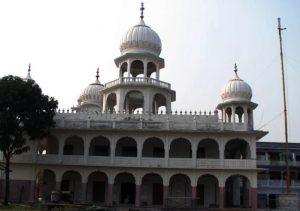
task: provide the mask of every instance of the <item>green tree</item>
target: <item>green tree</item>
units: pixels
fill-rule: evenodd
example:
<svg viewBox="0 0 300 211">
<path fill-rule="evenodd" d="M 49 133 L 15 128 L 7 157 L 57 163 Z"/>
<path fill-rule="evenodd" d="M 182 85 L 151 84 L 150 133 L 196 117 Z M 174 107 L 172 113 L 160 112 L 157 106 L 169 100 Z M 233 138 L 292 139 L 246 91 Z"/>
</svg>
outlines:
<svg viewBox="0 0 300 211">
<path fill-rule="evenodd" d="M 4 204 L 8 205 L 9 197 L 9 183 L 10 161 L 13 156 L 29 150 L 29 147 L 26 143 L 26 139 L 34 140 L 42 138 L 49 134 L 49 129 L 55 125 L 53 119 L 58 102 L 53 98 L 43 94 L 39 86 L 32 80 L 27 80 L 14 76 L 9 75 L 0 79 L 0 152 L 2 150 L 5 161 L 5 184 L 6 184 Z"/>
</svg>

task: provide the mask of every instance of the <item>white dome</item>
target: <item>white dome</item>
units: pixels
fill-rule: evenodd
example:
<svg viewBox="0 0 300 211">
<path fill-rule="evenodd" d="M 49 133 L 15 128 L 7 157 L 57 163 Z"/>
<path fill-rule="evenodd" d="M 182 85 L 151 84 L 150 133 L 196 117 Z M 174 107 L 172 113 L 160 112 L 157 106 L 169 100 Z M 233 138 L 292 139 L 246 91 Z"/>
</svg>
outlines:
<svg viewBox="0 0 300 211">
<path fill-rule="evenodd" d="M 231 80 L 224 86 L 222 90 L 221 95 L 223 102 L 240 101 L 251 101 L 252 95 L 252 91 L 250 86 L 245 82 L 241 79 L 239 77 L 237 73 L 237 69 L 235 69 L 235 77 Z"/>
<path fill-rule="evenodd" d="M 92 83 L 84 89 L 78 100 L 78 106 L 87 110 L 91 110 L 88 107 L 92 106 L 93 111 L 95 107 L 102 108 L 102 95 L 101 91 L 103 90 L 103 86 L 99 81 L 97 78 L 96 81 L 93 83 Z"/>
<path fill-rule="evenodd" d="M 162 47 L 161 41 L 157 33 L 144 23 L 145 22 L 141 19 L 140 23 L 139 24 L 134 26 L 125 33 L 121 41 L 120 48 L 121 53 L 124 54 L 130 52 L 148 52 L 158 56 L 160 54 L 161 50 L 161 45 Z"/>
</svg>

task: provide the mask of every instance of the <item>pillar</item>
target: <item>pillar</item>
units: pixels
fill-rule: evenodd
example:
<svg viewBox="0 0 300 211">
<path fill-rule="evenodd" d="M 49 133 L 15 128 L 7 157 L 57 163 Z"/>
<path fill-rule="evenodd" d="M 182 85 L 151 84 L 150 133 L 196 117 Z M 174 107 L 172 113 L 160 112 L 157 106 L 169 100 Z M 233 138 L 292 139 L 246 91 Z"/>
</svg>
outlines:
<svg viewBox="0 0 300 211">
<path fill-rule="evenodd" d="M 192 186 L 192 204 L 191 202 L 192 207 L 195 207 L 197 204 L 197 186 Z"/>
<path fill-rule="evenodd" d="M 131 61 L 128 59 L 127 62 L 127 77 L 130 77 Z"/>
<path fill-rule="evenodd" d="M 169 186 L 165 186 L 164 184 L 163 191 L 163 206 L 165 209 L 168 205 L 168 196 Z"/>
<path fill-rule="evenodd" d="M 135 201 L 135 205 L 136 207 L 140 207 L 140 186 L 142 185 L 136 185 Z"/>
<path fill-rule="evenodd" d="M 219 187 L 219 207 L 220 209 L 224 209 L 224 199 L 225 197 L 224 196 L 224 191 L 225 193 L 224 189 L 226 188 L 222 187 Z"/>
<path fill-rule="evenodd" d="M 82 183 L 81 187 L 82 185 L 82 194 L 81 203 L 84 204 L 85 204 L 86 200 L 86 192 L 87 188 L 85 187 L 87 187 L 87 183 Z"/>
<path fill-rule="evenodd" d="M 106 203 L 108 206 L 112 206 L 113 204 L 113 188 L 114 184 L 108 184 L 108 196 L 106 198 Z"/>
<path fill-rule="evenodd" d="M 251 188 L 251 208 L 253 209 L 257 209 L 257 188 Z"/>
<path fill-rule="evenodd" d="M 147 78 L 147 66 L 148 62 L 147 61 L 143 61 L 143 69 L 144 67 L 143 72 L 144 78 Z"/>
<path fill-rule="evenodd" d="M 160 70 L 158 65 L 156 63 L 156 79 L 159 80 L 160 78 Z"/>
</svg>

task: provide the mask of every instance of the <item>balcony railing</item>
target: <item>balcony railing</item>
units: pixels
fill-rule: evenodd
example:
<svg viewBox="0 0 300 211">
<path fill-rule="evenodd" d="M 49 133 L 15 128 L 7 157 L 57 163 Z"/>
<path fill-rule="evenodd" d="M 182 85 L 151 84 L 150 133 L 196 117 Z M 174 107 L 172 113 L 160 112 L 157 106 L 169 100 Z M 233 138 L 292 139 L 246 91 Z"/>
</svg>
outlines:
<svg viewBox="0 0 300 211">
<path fill-rule="evenodd" d="M 59 155 L 47 154 L 40 154 L 35 156 L 37 158 L 26 156 L 25 158 L 21 156 L 16 156 L 12 161 L 15 163 L 35 163 L 48 165 L 47 164 L 54 165 L 52 164 L 63 165 L 78 165 L 93 166 L 132 167 L 159 168 L 181 168 L 214 169 L 256 169 L 256 160 L 242 159 L 215 159 L 203 158 L 199 159 L 189 158 L 170 158 L 140 157 L 142 158 L 134 157 L 125 157 L 117 156 L 113 157 L 109 156 L 93 156 L 73 155 L 64 155 L 59 159 Z"/>
<path fill-rule="evenodd" d="M 258 186 L 262 187 L 266 187 L 281 188 L 281 187 L 285 188 L 286 186 L 286 180 L 278 180 L 262 179 L 258 179 L 257 182 Z M 300 188 L 300 181 L 295 180 L 291 180 L 291 187 L 294 188 Z"/>
<path fill-rule="evenodd" d="M 109 88 L 118 85 L 152 85 L 164 88 L 171 89 L 171 85 L 170 84 L 153 78 L 135 77 L 122 77 L 120 78 L 115 80 L 107 83 L 104 86 L 104 88 Z"/>
</svg>

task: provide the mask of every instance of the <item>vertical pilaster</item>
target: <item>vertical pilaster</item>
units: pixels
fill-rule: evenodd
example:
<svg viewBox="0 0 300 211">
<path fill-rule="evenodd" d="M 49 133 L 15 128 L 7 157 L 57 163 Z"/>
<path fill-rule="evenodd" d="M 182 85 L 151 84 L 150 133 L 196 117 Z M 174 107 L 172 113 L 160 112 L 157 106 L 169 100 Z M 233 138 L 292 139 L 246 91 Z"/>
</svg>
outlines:
<svg viewBox="0 0 300 211">
<path fill-rule="evenodd" d="M 160 78 L 160 70 L 158 64 L 154 64 L 156 65 L 156 79 L 159 80 Z"/>
<path fill-rule="evenodd" d="M 253 209 L 257 209 L 257 188 L 251 188 L 251 208 Z"/>
<path fill-rule="evenodd" d="M 131 68 L 131 61 L 129 58 L 127 61 L 127 77 L 132 77 L 130 76 Z"/>
<path fill-rule="evenodd" d="M 147 76 L 147 68 L 148 62 L 145 60 L 143 60 L 143 74 L 145 79 Z"/>
<path fill-rule="evenodd" d="M 165 209 L 168 205 L 168 196 L 169 186 L 165 186 L 164 184 L 163 191 L 163 206 Z"/>
<path fill-rule="evenodd" d="M 114 184 L 108 184 L 108 195 L 106 199 L 106 203 L 108 206 L 112 206 L 113 204 L 113 188 Z"/>
<path fill-rule="evenodd" d="M 192 206 L 195 207 L 197 203 L 197 186 L 192 186 Z"/>
<path fill-rule="evenodd" d="M 140 185 L 136 185 L 136 189 L 135 200 L 135 205 L 136 207 L 140 207 Z"/>
<path fill-rule="evenodd" d="M 82 189 L 81 187 L 82 192 L 82 196 L 81 201 L 82 204 L 85 204 L 86 200 L 86 193 L 87 187 L 87 183 L 81 183 Z"/>
<path fill-rule="evenodd" d="M 224 191 L 225 193 L 224 189 L 226 188 L 222 187 L 219 187 L 219 207 L 220 209 L 224 209 L 225 206 L 224 201 Z"/>
</svg>

